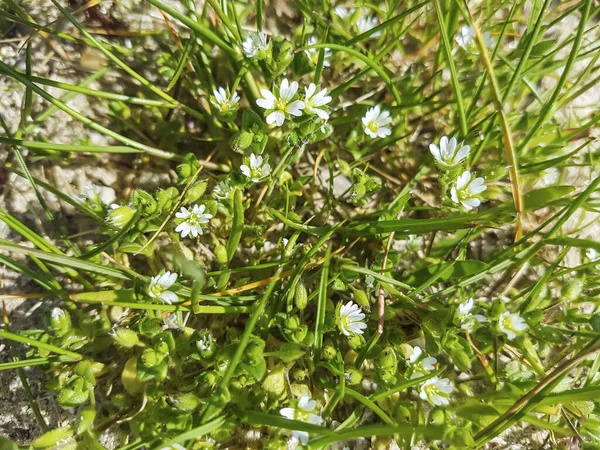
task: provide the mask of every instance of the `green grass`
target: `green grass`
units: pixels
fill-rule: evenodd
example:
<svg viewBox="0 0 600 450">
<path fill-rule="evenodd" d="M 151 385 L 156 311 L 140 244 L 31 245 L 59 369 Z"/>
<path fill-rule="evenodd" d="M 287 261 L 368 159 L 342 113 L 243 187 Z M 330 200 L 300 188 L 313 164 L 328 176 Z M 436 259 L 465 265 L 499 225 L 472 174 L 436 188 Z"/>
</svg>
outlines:
<svg viewBox="0 0 600 450">
<path fill-rule="evenodd" d="M 38 426 L 17 448 L 52 449 L 59 440 L 69 448 L 102 449 L 101 436 L 106 430 L 118 436 L 114 449 L 212 448 L 285 448 L 291 438 L 316 449 L 363 439 L 375 448 L 395 441 L 399 448 L 484 448 L 499 435 L 511 443 L 513 426 L 522 424 L 527 432 L 541 429 L 547 446 L 600 447 L 600 290 L 597 216 L 600 211 L 597 138 L 598 132 L 598 8 L 592 0 L 512 2 L 416 1 L 354 4 L 345 19 L 331 0 L 298 0 L 283 2 L 208 1 L 200 7 L 186 0 L 177 5 L 150 0 L 129 11 L 120 2 L 113 7 L 129 28 L 130 48 L 118 33 L 99 33 L 88 12 L 54 0 L 44 6 L 61 15 L 53 23 L 28 11 L 29 5 L 10 0 L 0 5 L 0 33 L 25 38 L 27 46 L 6 41 L 25 62 L 22 71 L 10 59 L 0 61 L 0 73 L 22 102 L 0 117 L 0 142 L 9 193 L 17 180 L 27 182 L 37 204 L 18 214 L 4 199 L 0 219 L 12 233 L 0 239 L 0 264 L 24 289 L 8 284 L 0 296 L 5 305 L 22 299 L 16 310 L 4 306 L 0 371 L 16 371 Z M 116 185 L 116 205 L 104 204 L 98 194 L 75 197 L 44 175 L 52 166 L 94 168 L 101 164 L 121 175 L 131 169 L 131 186 Z M 55 50 L 50 65 L 87 49 L 106 59 L 106 67 L 89 74 L 73 68 L 69 82 L 39 67 L 39 48 Z M 59 111 L 86 128 L 81 138 L 68 143 L 54 132 Z M 435 156 L 444 135 L 472 148 L 463 155 Z M 44 410 L 43 398 L 72 413 L 62 428 Z M 247 39 L 255 29 L 267 33 L 268 45 L 246 55 Z M 18 314 L 39 301 L 45 318 L 24 325 Z M 140 174 L 170 173 L 149 190 L 140 189 Z M 313 82 L 332 99 L 320 104 L 304 90 Z M 139 13 L 155 17 L 151 31 L 136 28 Z M 291 99 L 280 93 L 284 79 L 301 86 Z M 79 110 L 71 100 L 81 95 L 95 108 Z M 33 370 L 46 381 L 39 391 L 29 384 Z M 224 106 L 217 88 L 240 97 Z M 458 45 L 463 26 L 473 26 L 468 42 Z M 108 145 L 93 144 L 87 132 L 104 135 Z M 390 114 L 390 121 L 372 116 L 375 106 Z M 274 109 L 284 109 L 284 124 L 276 127 Z M 264 88 L 279 98 L 271 108 Z M 481 181 L 487 189 L 471 193 Z"/>
</svg>

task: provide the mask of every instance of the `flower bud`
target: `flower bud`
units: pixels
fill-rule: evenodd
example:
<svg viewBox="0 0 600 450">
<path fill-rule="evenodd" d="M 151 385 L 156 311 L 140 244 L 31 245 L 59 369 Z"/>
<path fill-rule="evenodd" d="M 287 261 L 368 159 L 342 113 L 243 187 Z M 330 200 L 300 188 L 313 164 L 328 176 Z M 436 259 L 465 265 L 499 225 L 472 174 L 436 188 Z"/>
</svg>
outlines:
<svg viewBox="0 0 600 450">
<path fill-rule="evenodd" d="M 214 252 L 220 265 L 225 265 L 229 262 L 228 261 L 227 251 L 225 246 L 221 244 L 217 244 L 215 248 Z"/>
<path fill-rule="evenodd" d="M 294 315 L 295 316 L 290 316 L 285 319 L 284 324 L 285 328 L 290 331 L 293 331 L 298 330 L 301 324 L 299 317 Z"/>
<path fill-rule="evenodd" d="M 362 382 L 362 373 L 355 369 L 351 368 L 346 371 L 345 376 L 346 379 L 349 385 L 356 385 Z"/>
<path fill-rule="evenodd" d="M 137 333 L 130 329 L 124 328 L 119 328 L 110 334 L 116 343 L 120 346 L 126 348 L 131 348 L 137 345 L 140 345 L 140 342 Z"/>
<path fill-rule="evenodd" d="M 191 186 L 186 192 L 185 197 L 186 202 L 192 203 L 197 201 L 205 192 L 207 187 L 207 181 L 198 181 Z"/>
<path fill-rule="evenodd" d="M 118 228 L 122 228 L 127 225 L 132 218 L 135 213 L 134 209 L 128 206 L 121 206 L 116 208 L 109 212 L 107 219 L 111 225 Z"/>
<path fill-rule="evenodd" d="M 350 348 L 355 351 L 358 351 L 363 348 L 366 343 L 366 341 L 363 335 L 353 334 L 355 335 L 351 335 L 348 339 L 348 343 Z"/>
<path fill-rule="evenodd" d="M 377 358 L 377 366 L 386 369 L 391 369 L 395 373 L 397 366 L 397 359 L 395 351 L 392 347 L 386 347 L 380 354 Z"/>
<path fill-rule="evenodd" d="M 60 308 L 56 307 L 47 315 L 47 322 L 49 330 L 53 332 L 57 337 L 61 337 L 66 335 L 71 331 L 72 327 L 71 319 L 69 313 L 64 310 Z"/>
<path fill-rule="evenodd" d="M 332 360 L 336 357 L 337 353 L 337 352 L 336 348 L 332 345 L 331 344 L 327 344 L 323 347 L 323 351 L 322 354 L 325 360 Z"/>
<path fill-rule="evenodd" d="M 368 308 L 369 306 L 369 299 L 366 293 L 362 290 L 357 289 L 353 289 L 354 297 L 355 300 L 358 305 L 364 308 Z"/>
<path fill-rule="evenodd" d="M 295 291 L 295 295 L 294 299 L 297 308 L 302 311 L 306 308 L 308 299 L 307 292 L 305 285 L 300 280 L 296 285 Z"/>
</svg>

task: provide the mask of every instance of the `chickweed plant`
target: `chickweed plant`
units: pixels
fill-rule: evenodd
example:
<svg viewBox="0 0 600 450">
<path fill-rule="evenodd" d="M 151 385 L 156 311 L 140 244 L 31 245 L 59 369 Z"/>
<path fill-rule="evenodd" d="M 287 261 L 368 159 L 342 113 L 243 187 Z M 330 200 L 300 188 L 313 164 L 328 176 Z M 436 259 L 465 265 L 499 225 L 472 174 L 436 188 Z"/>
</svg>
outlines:
<svg viewBox="0 0 600 450">
<path fill-rule="evenodd" d="M 600 56 L 597 1 L 495 0 L 339 2 L 311 0 L 233 1 L 145 0 L 131 3 L 47 1 L 56 21 L 28 9 L 31 3 L 5 0 L 0 9 L 0 28 L 22 57 L 22 63 L 0 62 L 5 87 L 21 95 L 20 120 L 1 119 L 5 190 L 17 179 L 26 179 L 46 214 L 34 222 L 4 206 L 0 212 L 11 239 L 0 239 L 3 271 L 30 281 L 1 294 L 4 304 L 0 371 L 14 371 L 30 394 L 29 411 L 39 421 L 31 442 L 20 442 L 10 428 L 0 447 L 46 449 L 352 448 L 451 449 L 484 448 L 491 442 L 509 449 L 514 429 L 533 448 L 600 448 L 600 329 L 598 120 Z M 115 201 L 105 203 L 98 186 L 90 186 L 85 195 L 73 196 L 44 180 L 43 168 L 73 165 L 94 167 L 127 164 L 134 171 L 152 168 L 169 176 L 151 189 L 142 189 L 133 176 L 130 189 L 118 189 Z M 73 60 L 76 54 L 94 55 L 99 66 L 70 83 L 38 76 L 31 43 L 55 50 L 51 58 Z M 99 146 L 84 135 L 78 142 L 58 142 L 46 133 L 45 122 L 59 113 L 108 140 Z M 46 321 L 13 328 L 8 306 L 19 300 L 26 309 L 40 303 Z M 90 231 L 84 236 L 73 232 L 72 219 L 49 205 L 50 196 L 73 209 Z M 50 397 L 68 419 L 59 424 L 48 422 L 37 399 Z M 154 17 L 152 30 L 139 31 L 133 11 Z M 79 111 L 70 100 L 85 95 L 99 108 Z M 27 382 L 34 372 L 44 380 L 42 391 L 33 393 Z M 118 75 L 101 90 L 89 86 L 109 74 Z"/>
</svg>

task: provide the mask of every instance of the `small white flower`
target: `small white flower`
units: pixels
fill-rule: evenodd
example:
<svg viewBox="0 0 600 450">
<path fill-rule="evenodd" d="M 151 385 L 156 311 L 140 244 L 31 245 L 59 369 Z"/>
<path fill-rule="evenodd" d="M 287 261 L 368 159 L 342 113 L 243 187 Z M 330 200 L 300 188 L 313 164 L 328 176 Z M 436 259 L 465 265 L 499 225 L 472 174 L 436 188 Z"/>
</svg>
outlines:
<svg viewBox="0 0 600 450">
<path fill-rule="evenodd" d="M 349 336 L 353 334 L 363 334 L 363 330 L 368 326 L 362 321 L 365 319 L 365 315 L 359 306 L 351 301 L 341 306 L 339 314 L 339 325 L 340 329 L 344 335 Z"/>
<path fill-rule="evenodd" d="M 306 96 L 304 103 L 304 111 L 305 111 L 311 114 L 315 114 L 323 120 L 329 120 L 329 115 L 327 111 L 320 107 L 327 105 L 332 99 L 328 94 L 327 89 L 323 89 L 317 92 L 316 84 L 312 83 L 307 87 L 305 87 Z"/>
<path fill-rule="evenodd" d="M 392 133 L 391 129 L 388 125 L 393 121 L 388 111 L 382 111 L 380 106 L 376 104 L 376 106 L 368 110 L 362 120 L 362 122 L 365 128 L 365 133 L 372 138 L 376 138 L 378 137 L 383 138 L 388 136 Z"/>
<path fill-rule="evenodd" d="M 56 307 L 52 309 L 51 314 L 51 318 L 56 321 L 57 321 L 65 317 L 65 311 L 60 308 Z"/>
<path fill-rule="evenodd" d="M 421 358 L 423 354 L 422 350 L 419 346 L 415 346 L 408 360 L 408 364 L 411 366 L 412 370 L 411 379 L 421 377 L 434 370 L 437 363 L 437 358 L 429 356 L 424 358 Z"/>
<path fill-rule="evenodd" d="M 408 239 L 406 242 L 406 247 L 408 251 L 415 252 L 421 249 L 423 245 L 423 237 L 421 236 L 412 235 L 408 235 Z"/>
<path fill-rule="evenodd" d="M 213 191 L 214 196 L 218 199 L 223 200 L 227 199 L 233 191 L 234 190 L 227 180 L 223 181 L 219 181 L 215 187 Z"/>
<path fill-rule="evenodd" d="M 280 410 L 280 414 L 287 419 L 300 421 L 316 425 L 320 425 L 323 423 L 323 419 L 317 414 L 315 412 L 318 403 L 307 395 L 303 395 L 298 401 L 296 408 L 287 407 Z M 308 442 L 309 437 L 308 432 L 300 431 L 292 431 L 292 439 L 299 441 L 305 446 Z"/>
<path fill-rule="evenodd" d="M 476 35 L 475 30 L 473 26 L 469 25 L 462 25 L 460 31 L 456 36 L 455 39 L 460 47 L 464 50 L 475 54 L 479 53 L 476 42 L 475 43 Z M 487 48 L 494 46 L 495 42 L 488 31 L 482 33 L 484 44 Z"/>
<path fill-rule="evenodd" d="M 558 181 L 559 177 L 560 174 L 558 169 L 553 167 L 552 167 L 542 171 L 541 175 L 543 183 L 548 186 L 554 185 Z"/>
<path fill-rule="evenodd" d="M 471 330 L 475 324 L 474 321 L 481 323 L 485 322 L 486 318 L 482 315 L 476 314 L 475 315 L 471 312 L 474 307 L 474 298 L 469 298 L 463 303 L 459 304 L 457 313 L 457 317 L 463 330 Z"/>
<path fill-rule="evenodd" d="M 177 274 L 167 271 L 162 274 L 152 277 L 148 286 L 148 295 L 152 298 L 161 299 L 164 303 L 171 304 L 178 301 L 178 296 L 174 293 L 168 290 L 177 280 Z"/>
<path fill-rule="evenodd" d="M 421 384 L 419 394 L 420 398 L 427 401 L 436 406 L 449 405 L 449 398 L 454 388 L 454 384 L 447 378 L 434 377 Z"/>
<path fill-rule="evenodd" d="M 213 91 L 213 96 L 210 100 L 214 107 L 222 114 L 234 112 L 239 108 L 239 102 L 240 98 L 236 92 L 229 93 L 222 87 L 217 88 L 219 89 Z"/>
<path fill-rule="evenodd" d="M 308 57 L 309 61 L 314 65 L 317 65 L 320 52 L 320 49 L 314 48 L 309 48 L 304 51 Z M 325 49 L 323 63 L 323 67 L 330 67 L 330 63 L 329 58 L 331 57 L 332 53 L 330 49 Z M 310 46 L 318 43 L 316 36 L 311 36 L 306 43 Z"/>
<path fill-rule="evenodd" d="M 301 116 L 304 106 L 304 102 L 299 100 L 293 100 L 298 89 L 298 84 L 295 80 L 290 84 L 287 79 L 283 79 L 280 86 L 279 93 L 279 97 L 275 96 L 269 89 L 261 89 L 261 94 L 264 98 L 260 98 L 256 101 L 257 105 L 271 112 L 266 116 L 266 121 L 270 126 L 274 123 L 280 127 L 285 121 L 286 115 Z"/>
<path fill-rule="evenodd" d="M 505 312 L 500 315 L 498 322 L 498 330 L 501 332 L 506 334 L 509 339 L 515 339 L 519 333 L 527 329 L 527 325 L 524 319 L 518 314 L 514 313 Z"/>
<path fill-rule="evenodd" d="M 358 30 L 360 34 L 366 32 L 379 25 L 379 19 L 375 16 L 363 16 L 359 18 L 356 24 Z M 371 38 L 376 38 L 381 36 L 381 30 L 370 35 Z"/>
<path fill-rule="evenodd" d="M 256 33 L 251 33 L 242 44 L 243 51 L 248 58 L 260 57 L 262 59 L 266 56 L 269 48 L 269 44 L 268 39 L 266 34 L 262 32 L 258 32 Z"/>
<path fill-rule="evenodd" d="M 349 19 L 354 13 L 355 12 L 355 8 L 349 8 L 339 5 L 341 6 L 336 6 L 334 10 L 335 13 L 340 19 L 345 20 Z"/>
<path fill-rule="evenodd" d="M 455 136 L 450 139 L 444 135 L 440 141 L 440 147 L 434 144 L 430 144 L 429 147 L 430 151 L 436 162 L 441 168 L 448 169 L 454 168 L 464 160 L 468 155 L 470 151 L 470 146 L 467 145 L 463 146 L 462 144 L 458 145 Z"/>
<path fill-rule="evenodd" d="M 170 446 L 162 448 L 161 450 L 186 450 L 186 448 L 179 444 L 174 444 Z"/>
<path fill-rule="evenodd" d="M 191 234 L 194 238 L 203 234 L 203 229 L 202 225 L 207 224 L 213 216 L 204 212 L 207 206 L 203 205 L 194 205 L 191 211 L 184 207 L 181 207 L 180 211 L 176 213 L 176 217 L 184 220 L 175 228 L 175 232 L 180 233 L 181 237 L 184 238 Z"/>
<path fill-rule="evenodd" d="M 587 250 L 585 254 L 588 259 L 591 261 L 589 262 L 594 262 L 598 261 L 600 256 L 596 250 L 591 248 Z"/>
<path fill-rule="evenodd" d="M 196 343 L 197 347 L 202 351 L 210 351 L 214 343 L 214 339 L 211 333 L 209 332 L 205 332 Z"/>
<path fill-rule="evenodd" d="M 252 152 L 249 159 L 249 165 L 244 164 L 240 166 L 241 172 L 247 177 L 251 179 L 255 183 L 268 176 L 270 172 L 270 165 L 266 163 L 263 163 L 263 159 L 262 156 L 257 156 Z"/>
<path fill-rule="evenodd" d="M 466 170 L 458 178 L 455 184 L 451 189 L 451 198 L 454 203 L 461 204 L 467 211 L 477 207 L 481 204 L 481 200 L 475 196 L 486 190 L 487 186 L 484 184 L 485 180 L 481 177 L 473 178 L 470 171 Z"/>
</svg>

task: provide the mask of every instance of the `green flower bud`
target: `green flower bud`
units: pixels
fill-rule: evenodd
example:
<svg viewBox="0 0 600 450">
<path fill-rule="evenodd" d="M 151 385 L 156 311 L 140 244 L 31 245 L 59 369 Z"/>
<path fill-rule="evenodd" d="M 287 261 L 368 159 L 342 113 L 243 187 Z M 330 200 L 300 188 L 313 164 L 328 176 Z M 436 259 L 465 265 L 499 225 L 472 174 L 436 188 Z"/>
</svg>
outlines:
<svg viewBox="0 0 600 450">
<path fill-rule="evenodd" d="M 119 328 L 110 334 L 119 346 L 126 348 L 131 348 L 137 345 L 141 345 L 140 341 L 136 332 L 130 329 L 124 328 Z"/>
<path fill-rule="evenodd" d="M 192 185 L 186 192 L 185 197 L 186 202 L 192 203 L 199 199 L 205 192 L 207 187 L 207 181 L 198 181 Z"/>
<path fill-rule="evenodd" d="M 286 384 L 284 366 L 280 365 L 270 372 L 264 379 L 262 386 L 263 391 L 265 391 L 270 398 L 280 398 L 285 397 L 286 388 Z"/>
<path fill-rule="evenodd" d="M 48 328 L 52 333 L 58 337 L 63 337 L 71 331 L 72 327 L 71 319 L 69 313 L 64 310 L 60 308 L 56 307 L 51 312 L 47 314 L 46 319 Z"/>
<path fill-rule="evenodd" d="M 564 286 L 562 290 L 563 301 L 569 302 L 577 300 L 583 290 L 584 285 L 582 279 L 574 278 L 576 279 L 569 280 Z"/>
<path fill-rule="evenodd" d="M 225 265 L 229 262 L 228 261 L 227 251 L 225 246 L 221 244 L 217 244 L 215 248 L 214 252 L 220 265 Z"/>
<path fill-rule="evenodd" d="M 367 190 L 365 185 L 363 184 L 356 184 L 352 186 L 351 195 L 351 199 L 352 203 L 356 204 L 361 201 L 366 194 Z"/>
<path fill-rule="evenodd" d="M 299 317 L 294 315 L 295 316 L 290 316 L 285 319 L 284 323 L 284 327 L 289 331 L 293 331 L 298 330 L 301 324 Z"/>
<path fill-rule="evenodd" d="M 411 421 L 411 414 L 410 410 L 406 407 L 402 405 L 398 404 L 394 410 L 393 415 L 397 423 L 410 423 Z"/>
<path fill-rule="evenodd" d="M 430 422 L 431 424 L 439 426 L 439 425 L 443 425 L 445 421 L 445 415 L 443 410 L 441 409 L 435 409 L 431 414 L 430 418 Z"/>
<path fill-rule="evenodd" d="M 302 311 L 306 308 L 308 299 L 307 292 L 305 285 L 300 280 L 296 285 L 294 300 L 297 308 Z"/>
<path fill-rule="evenodd" d="M 124 312 L 124 308 L 120 306 L 111 306 L 108 310 L 108 317 L 110 321 L 110 322 L 114 324 L 119 322 L 120 321 L 122 317 Z"/>
<path fill-rule="evenodd" d="M 331 288 L 335 291 L 345 291 L 346 289 L 346 285 L 341 279 L 337 278 L 333 281 Z"/>
<path fill-rule="evenodd" d="M 121 206 L 110 211 L 107 218 L 108 222 L 115 227 L 120 229 L 126 226 L 130 222 L 133 217 L 135 213 L 134 209 L 128 206 Z"/>
<path fill-rule="evenodd" d="M 301 381 L 305 380 L 308 376 L 308 374 L 306 370 L 298 368 L 297 368 L 292 371 L 291 376 L 295 381 Z"/>
<path fill-rule="evenodd" d="M 278 182 L 279 185 L 282 186 L 288 183 L 292 183 L 293 181 L 293 177 L 288 171 L 284 171 L 280 176 Z"/>
<path fill-rule="evenodd" d="M 362 380 L 363 376 L 361 372 L 355 369 L 351 368 L 346 371 L 345 375 L 347 382 L 351 385 L 355 385 L 359 384 Z"/>
<path fill-rule="evenodd" d="M 395 373 L 397 366 L 397 357 L 395 352 L 392 347 L 386 347 L 380 354 L 377 358 L 377 366 L 384 369 L 392 369 L 393 373 Z"/>
<path fill-rule="evenodd" d="M 355 334 L 348 337 L 348 341 L 349 347 L 353 350 L 358 352 L 361 349 L 366 345 L 366 341 L 363 335 L 362 335 Z"/>
<path fill-rule="evenodd" d="M 336 349 L 333 345 L 329 344 L 325 344 L 323 348 L 322 356 L 323 354 L 324 359 L 328 360 L 332 360 L 336 357 L 337 353 Z"/>
<path fill-rule="evenodd" d="M 366 293 L 362 290 L 357 289 L 353 289 L 354 297 L 355 300 L 358 305 L 364 308 L 368 308 L 369 306 L 369 299 Z"/>
<path fill-rule="evenodd" d="M 111 394 L 111 403 L 116 407 L 120 409 L 124 408 L 124 407 L 129 405 L 130 401 L 130 400 L 126 394 L 122 393 Z"/>
<path fill-rule="evenodd" d="M 294 336 L 295 342 L 303 342 L 307 336 L 308 332 L 308 327 L 304 325 L 302 325 L 294 332 Z"/>
</svg>

